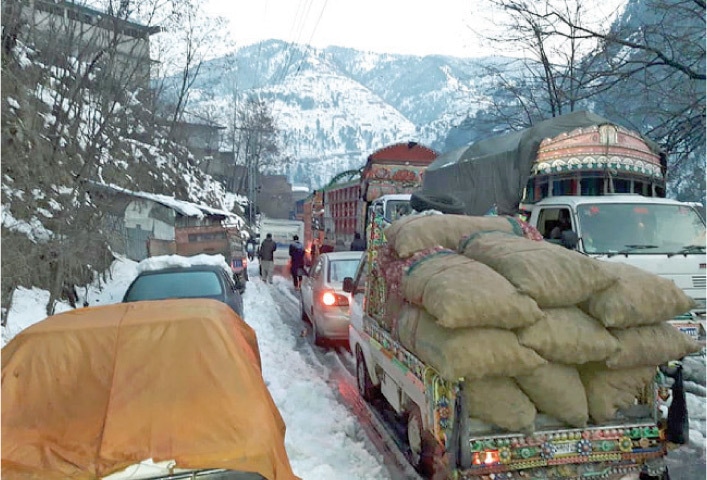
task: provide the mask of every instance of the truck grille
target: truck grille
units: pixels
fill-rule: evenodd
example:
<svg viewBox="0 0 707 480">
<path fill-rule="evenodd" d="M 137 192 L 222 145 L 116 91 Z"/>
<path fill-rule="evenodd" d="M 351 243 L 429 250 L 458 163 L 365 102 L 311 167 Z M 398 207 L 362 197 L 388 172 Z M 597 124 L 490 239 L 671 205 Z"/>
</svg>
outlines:
<svg viewBox="0 0 707 480">
<path fill-rule="evenodd" d="M 705 275 L 694 275 L 696 276 L 692 276 L 692 284 L 694 288 L 703 288 L 703 289 L 707 286 L 706 277 Z"/>
</svg>

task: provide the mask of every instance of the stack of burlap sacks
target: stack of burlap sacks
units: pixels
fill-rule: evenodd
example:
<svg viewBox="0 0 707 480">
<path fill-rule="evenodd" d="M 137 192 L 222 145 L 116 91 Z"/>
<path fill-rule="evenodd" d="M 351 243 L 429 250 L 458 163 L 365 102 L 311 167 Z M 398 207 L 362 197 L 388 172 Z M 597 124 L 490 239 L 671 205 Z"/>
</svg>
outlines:
<svg viewBox="0 0 707 480">
<path fill-rule="evenodd" d="M 381 255 L 381 273 L 388 282 L 387 317 L 396 319 L 387 325 L 399 342 L 450 381 L 464 378 L 464 397 L 470 416 L 510 431 L 531 432 L 539 411 L 575 428 L 612 421 L 618 410 L 631 406 L 654 378 L 657 366 L 701 349 L 698 344 L 665 321 L 692 308 L 694 302 L 668 280 L 627 265 L 600 261 L 551 243 L 525 238 L 514 220 L 507 217 L 473 217 L 457 215 L 420 215 L 403 218 L 385 229 L 388 255 Z"/>
</svg>

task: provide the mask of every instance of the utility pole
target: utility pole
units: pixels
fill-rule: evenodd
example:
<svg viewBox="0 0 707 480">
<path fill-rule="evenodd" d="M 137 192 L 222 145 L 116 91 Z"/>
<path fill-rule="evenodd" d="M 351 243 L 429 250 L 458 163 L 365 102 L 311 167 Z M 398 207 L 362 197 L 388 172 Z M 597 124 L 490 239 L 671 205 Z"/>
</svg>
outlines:
<svg viewBox="0 0 707 480">
<path fill-rule="evenodd" d="M 248 165 L 247 171 L 248 179 L 248 188 L 249 210 L 248 215 L 250 224 L 253 225 L 255 221 L 256 188 L 256 173 L 255 162 L 251 159 L 247 159 Z"/>
</svg>

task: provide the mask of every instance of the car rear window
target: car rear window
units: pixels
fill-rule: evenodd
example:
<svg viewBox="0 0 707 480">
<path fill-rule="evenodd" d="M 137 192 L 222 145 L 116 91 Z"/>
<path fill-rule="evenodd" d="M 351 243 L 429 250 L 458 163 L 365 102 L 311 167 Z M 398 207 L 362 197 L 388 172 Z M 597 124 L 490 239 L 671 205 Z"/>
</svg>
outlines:
<svg viewBox="0 0 707 480">
<path fill-rule="evenodd" d="M 223 294 L 221 284 L 216 273 L 207 271 L 197 272 L 178 272 L 162 273 L 139 276 L 135 281 L 126 297 L 126 301 L 156 300 L 170 298 L 194 298 L 216 296 Z"/>
<path fill-rule="evenodd" d="M 329 282 L 343 282 L 345 277 L 354 277 L 360 260 L 358 259 L 353 259 L 349 260 L 335 260 L 330 262 L 329 275 Z"/>
</svg>

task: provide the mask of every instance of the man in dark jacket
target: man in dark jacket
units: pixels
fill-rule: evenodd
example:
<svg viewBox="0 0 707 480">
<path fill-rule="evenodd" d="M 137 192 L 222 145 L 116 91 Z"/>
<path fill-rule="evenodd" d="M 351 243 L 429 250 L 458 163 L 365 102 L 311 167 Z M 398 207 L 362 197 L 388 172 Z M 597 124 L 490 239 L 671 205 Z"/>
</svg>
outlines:
<svg viewBox="0 0 707 480">
<path fill-rule="evenodd" d="M 351 243 L 350 246 L 350 250 L 353 251 L 365 251 L 366 249 L 366 243 L 365 239 L 361 238 L 361 236 L 357 231 L 354 235 L 354 239 Z"/>
<path fill-rule="evenodd" d="M 259 251 L 259 255 L 261 266 L 262 281 L 271 284 L 273 283 L 274 260 L 273 255 L 277 248 L 277 244 L 273 241 L 271 233 L 267 233 L 266 238 L 261 244 Z"/>
<path fill-rule="evenodd" d="M 293 235 L 293 242 L 289 247 L 289 253 L 291 260 L 291 273 L 295 290 L 299 290 L 303 274 L 304 274 L 304 248 L 297 235 Z"/>
</svg>

